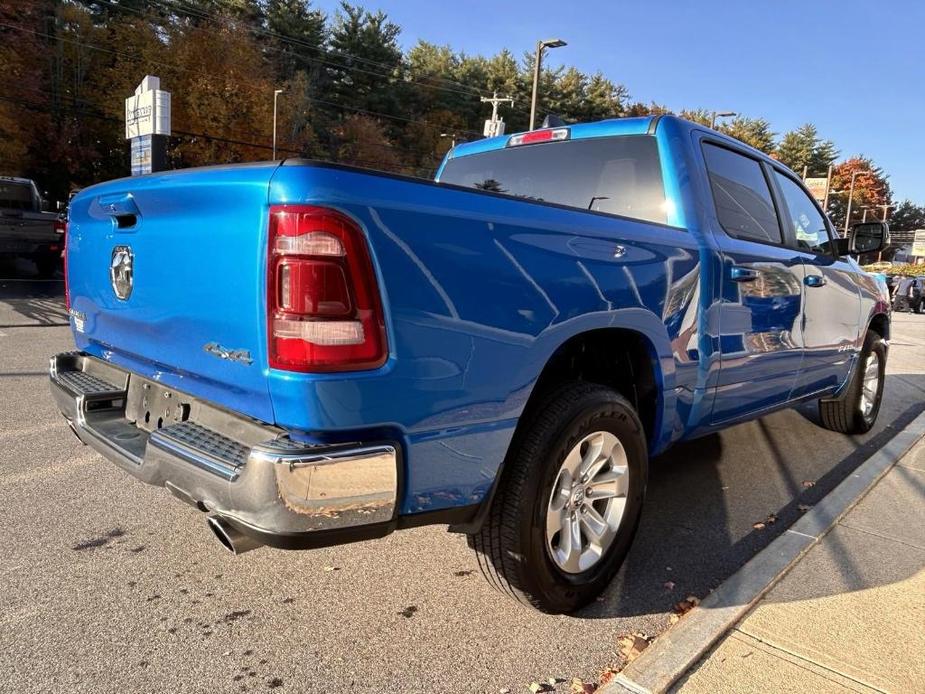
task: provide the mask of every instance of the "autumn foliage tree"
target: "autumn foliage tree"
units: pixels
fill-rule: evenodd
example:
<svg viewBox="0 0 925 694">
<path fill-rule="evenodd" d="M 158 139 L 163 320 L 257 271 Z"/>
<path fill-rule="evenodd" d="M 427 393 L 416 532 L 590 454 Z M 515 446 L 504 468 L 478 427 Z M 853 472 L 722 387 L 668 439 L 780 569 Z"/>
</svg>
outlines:
<svg viewBox="0 0 925 694">
<path fill-rule="evenodd" d="M 124 101 L 146 74 L 157 75 L 173 98 L 173 131 L 167 156 L 175 167 L 268 159 L 272 153 L 273 93 L 280 88 L 277 116 L 278 156 L 308 156 L 426 177 L 431 176 L 452 142 L 478 139 L 491 108 L 479 99 L 494 94 L 515 100 L 500 111 L 510 133 L 528 128 L 534 52 L 517 53 L 505 48 L 490 56 L 472 55 L 421 40 L 404 52 L 399 42 L 401 28 L 384 13 L 344 1 L 328 16 L 309 0 L 194 0 L 149 2 L 138 0 L 7 0 L 0 4 L 0 173 L 33 177 L 52 198 L 64 199 L 70 189 L 128 174 L 128 146 L 124 138 Z M 588 73 L 548 61 L 540 75 L 538 119 L 552 113 L 569 122 L 672 113 L 672 109 L 659 102 L 634 99 L 624 85 L 601 73 Z M 741 116 L 718 125 L 721 131 L 776 157 L 795 170 L 821 176 L 838 155 L 837 148 L 809 123 L 778 138 L 766 118 Z M 857 177 L 852 220 L 861 218 L 864 209 L 890 202 L 886 176 L 867 159 L 855 157 L 837 167 L 832 200 L 836 221 L 845 218 L 850 173 L 861 168 L 872 173 Z M 678 114 L 708 127 L 713 112 L 693 105 Z M 915 218 L 910 208 L 901 207 L 904 220 Z"/>
</svg>

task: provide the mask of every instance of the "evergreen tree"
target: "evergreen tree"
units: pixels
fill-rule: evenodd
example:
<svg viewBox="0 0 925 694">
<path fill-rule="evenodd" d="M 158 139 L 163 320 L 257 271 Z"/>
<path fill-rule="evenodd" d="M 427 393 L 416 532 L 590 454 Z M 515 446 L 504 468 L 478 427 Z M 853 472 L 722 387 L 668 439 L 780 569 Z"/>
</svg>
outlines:
<svg viewBox="0 0 925 694">
<path fill-rule="evenodd" d="M 762 118 L 750 118 L 742 116 L 738 116 L 730 122 L 717 127 L 718 130 L 755 148 L 769 154 L 775 150 L 775 134 L 771 129 L 769 122 Z"/>
</svg>

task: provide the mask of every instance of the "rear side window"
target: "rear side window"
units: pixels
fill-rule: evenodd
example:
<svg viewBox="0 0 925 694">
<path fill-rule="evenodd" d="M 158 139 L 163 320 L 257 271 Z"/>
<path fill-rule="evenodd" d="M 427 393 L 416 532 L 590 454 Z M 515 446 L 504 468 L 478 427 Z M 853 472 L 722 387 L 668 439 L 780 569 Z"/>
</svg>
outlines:
<svg viewBox="0 0 925 694">
<path fill-rule="evenodd" d="M 794 181 L 790 177 L 775 171 L 775 177 L 780 188 L 790 216 L 784 222 L 790 224 L 799 249 L 821 254 L 831 254 L 831 244 L 826 224 L 821 213 L 804 190 Z"/>
<path fill-rule="evenodd" d="M 768 183 L 758 161 L 721 147 L 705 143 L 703 149 L 719 222 L 727 233 L 734 237 L 762 242 L 779 244 L 782 240 L 781 232 Z"/>
<path fill-rule="evenodd" d="M 593 210 L 648 221 L 666 223 L 667 208 L 656 139 L 651 136 L 640 135 L 582 139 L 512 147 L 449 159 L 441 174 L 439 181 L 534 200 L 556 203 L 585 210 Z"/>
<path fill-rule="evenodd" d="M 28 211 L 33 210 L 34 206 L 33 190 L 31 185 L 17 182 L 4 182 L 0 181 L 0 208 Z"/>
</svg>

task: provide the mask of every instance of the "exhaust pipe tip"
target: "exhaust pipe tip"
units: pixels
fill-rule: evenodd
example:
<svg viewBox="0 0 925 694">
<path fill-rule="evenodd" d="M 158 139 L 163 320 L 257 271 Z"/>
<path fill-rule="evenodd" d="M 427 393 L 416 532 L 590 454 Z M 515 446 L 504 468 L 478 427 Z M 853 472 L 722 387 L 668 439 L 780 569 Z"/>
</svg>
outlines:
<svg viewBox="0 0 925 694">
<path fill-rule="evenodd" d="M 264 544 L 241 532 L 220 516 L 214 515 L 208 517 L 207 522 L 209 528 L 217 539 L 224 547 L 235 555 L 239 555 L 258 548 Z"/>
</svg>

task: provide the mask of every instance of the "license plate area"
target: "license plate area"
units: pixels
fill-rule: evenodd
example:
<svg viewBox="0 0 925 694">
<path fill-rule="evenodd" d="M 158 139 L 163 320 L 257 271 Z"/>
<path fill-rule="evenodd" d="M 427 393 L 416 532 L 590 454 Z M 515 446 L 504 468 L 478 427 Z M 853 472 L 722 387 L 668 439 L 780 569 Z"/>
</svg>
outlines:
<svg viewBox="0 0 925 694">
<path fill-rule="evenodd" d="M 125 416 L 127 420 L 134 422 L 137 427 L 149 432 L 180 422 L 187 421 L 190 417 L 192 404 L 184 394 L 157 383 L 132 374 L 129 379 Z"/>
</svg>

